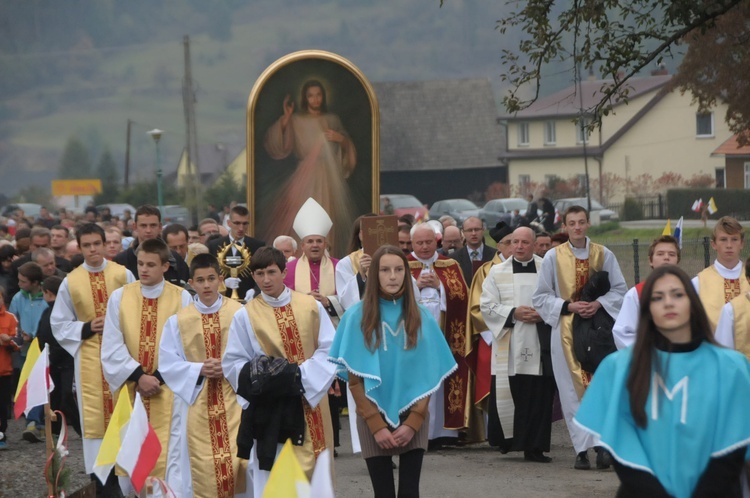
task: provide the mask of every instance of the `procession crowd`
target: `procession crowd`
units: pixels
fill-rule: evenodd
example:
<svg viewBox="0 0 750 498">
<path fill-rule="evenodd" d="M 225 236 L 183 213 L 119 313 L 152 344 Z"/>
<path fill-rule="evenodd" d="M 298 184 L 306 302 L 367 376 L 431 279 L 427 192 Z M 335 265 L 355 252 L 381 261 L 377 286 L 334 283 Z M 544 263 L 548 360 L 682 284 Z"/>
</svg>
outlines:
<svg viewBox="0 0 750 498">
<path fill-rule="evenodd" d="M 459 225 L 450 217 L 419 223 L 409 214 L 398 219 L 392 244 L 370 246 L 363 215 L 353 223 L 348 253 L 332 256 L 327 238 L 334 224 L 326 209 L 309 197 L 296 214 L 291 231 L 267 243 L 249 236 L 250 212 L 243 205 L 228 206 L 224 217 L 214 210 L 196 226 L 163 225 L 160 209 L 146 204 L 120 218 L 91 209 L 81 218 L 52 216 L 46 209 L 32 222 L 18 213 L 10 224 L 0 219 L 0 431 L 5 434 L 21 370 L 33 340 L 50 349 L 51 404 L 82 437 L 85 470 L 97 484 L 97 496 L 118 496 L 132 492 L 128 477 L 116 468 L 97 478 L 97 456 L 119 398 L 141 399 L 162 449 L 150 474 L 163 479 L 177 496 L 262 496 L 277 457 L 287 439 L 309 480 L 319 459 L 330 459 L 333 474 L 342 411 L 349 410 L 354 448 L 362 452 L 376 497 L 418 497 L 424 451 L 487 442 L 501 453 L 521 452 L 530 465 L 548 463 L 552 420 L 564 418 L 575 451 L 571 466 L 580 470 L 613 466 L 622 484 L 618 496 L 742 496 L 750 427 L 750 268 L 740 260 L 745 238 L 744 228 L 732 217 L 719 218 L 710 240 L 717 259 L 692 279 L 679 268 L 681 242 L 668 234 L 655 239 L 649 249 L 650 276 L 629 290 L 613 252 L 588 238 L 589 212 L 576 205 L 561 213 L 561 232 L 551 234 L 539 223 L 487 226 L 472 216 Z M 39 406 L 27 412 L 24 441 L 43 442 L 44 410 Z M 0 450 L 17 443 L 0 434 Z M 496 245 L 486 245 L 486 232 Z"/>
</svg>

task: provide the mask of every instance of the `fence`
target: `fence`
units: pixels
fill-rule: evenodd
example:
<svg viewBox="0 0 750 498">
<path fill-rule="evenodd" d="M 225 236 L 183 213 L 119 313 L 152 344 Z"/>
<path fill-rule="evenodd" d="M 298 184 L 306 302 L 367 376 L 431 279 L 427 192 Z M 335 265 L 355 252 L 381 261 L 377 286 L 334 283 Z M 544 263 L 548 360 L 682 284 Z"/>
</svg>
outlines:
<svg viewBox="0 0 750 498">
<path fill-rule="evenodd" d="M 641 206 L 642 212 L 642 219 L 667 219 L 667 205 L 665 196 L 659 194 L 655 196 L 643 197 L 637 197 L 635 198 Z M 621 221 L 624 217 L 622 211 L 624 203 L 607 203 L 606 208 L 616 212 L 620 215 Z"/>
<path fill-rule="evenodd" d="M 650 268 L 648 260 L 648 249 L 652 241 L 646 240 L 633 239 L 632 243 L 603 244 L 615 254 L 628 286 L 632 286 L 646 278 L 650 272 Z M 697 239 L 683 239 L 680 266 L 688 275 L 693 276 L 712 263 L 716 256 L 711 248 L 709 236 Z M 746 245 L 741 257 L 741 261 L 745 261 L 750 250 Z"/>
</svg>

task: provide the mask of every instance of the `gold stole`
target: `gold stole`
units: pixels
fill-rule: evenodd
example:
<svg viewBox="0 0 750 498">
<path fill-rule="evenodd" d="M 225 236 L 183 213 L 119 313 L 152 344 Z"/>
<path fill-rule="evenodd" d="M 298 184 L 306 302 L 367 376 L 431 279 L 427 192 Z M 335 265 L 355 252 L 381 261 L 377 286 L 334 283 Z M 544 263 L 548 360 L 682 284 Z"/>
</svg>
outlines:
<svg viewBox="0 0 750 498">
<path fill-rule="evenodd" d="M 312 297 L 291 290 L 291 303 L 281 307 L 272 307 L 261 298 L 253 299 L 245 305 L 252 328 L 264 353 L 269 356 L 286 358 L 288 361 L 300 364 L 313 355 L 318 346 L 318 336 L 320 324 L 317 303 Z M 301 395 L 306 421 L 304 442 L 302 446 L 292 446 L 303 470 L 311 478 L 317 457 L 324 448 L 333 448 L 333 435 L 329 405 L 325 399 L 313 409 L 305 398 Z"/>
<path fill-rule="evenodd" d="M 742 295 L 736 297 L 730 301 L 733 309 L 734 317 L 734 337 L 735 349 L 743 354 L 750 360 L 750 296 L 747 292 Z"/>
<path fill-rule="evenodd" d="M 215 496 L 219 498 L 230 498 L 243 491 L 245 470 L 236 454 L 236 442 L 242 411 L 236 400 L 236 395 L 228 381 L 223 379 L 205 379 L 201 390 L 193 405 L 188 408 L 187 435 L 193 490 L 195 496 Z M 233 316 L 242 306 L 236 301 L 225 298 L 217 313 L 201 314 L 192 303 L 176 315 L 186 359 L 190 362 L 202 363 L 209 358 L 221 359 L 224 353 Z"/>
<path fill-rule="evenodd" d="M 140 363 L 145 373 L 151 375 L 158 369 L 158 361 L 159 345 L 164 325 L 169 317 L 182 309 L 182 289 L 166 281 L 161 296 L 156 299 L 148 299 L 142 296 L 140 280 L 124 286 L 120 308 L 120 322 L 123 339 L 131 357 Z M 159 394 L 143 400 L 149 420 L 161 443 L 162 451 L 151 475 L 160 478 L 165 478 L 166 458 L 168 452 L 173 403 L 173 392 L 164 383 Z M 129 381 L 125 384 L 130 392 L 131 399 L 134 399 L 135 383 Z"/>
<path fill-rule="evenodd" d="M 296 291 L 306 294 L 310 293 L 313 289 L 314 279 L 307 256 L 303 255 L 297 262 L 295 269 L 295 279 L 294 283 Z M 335 271 L 333 262 L 329 257 L 324 256 L 321 261 L 318 288 L 318 292 L 324 296 L 332 296 L 336 294 L 335 283 Z"/>
<path fill-rule="evenodd" d="M 572 303 L 578 300 L 581 292 L 593 271 L 599 271 L 603 268 L 604 260 L 604 251 L 602 246 L 589 241 L 589 256 L 587 260 L 580 260 L 576 258 L 569 243 L 562 244 L 556 248 L 557 279 L 561 298 Z M 563 352 L 571 374 L 574 386 L 579 398 L 582 398 L 591 378 L 591 374 L 583 370 L 573 351 L 573 336 L 572 327 L 574 313 L 560 316 L 560 330 Z"/>
<path fill-rule="evenodd" d="M 363 248 L 353 252 L 349 254 L 350 259 L 352 268 L 355 276 L 359 273 L 360 265 L 360 260 L 363 254 Z"/>
<path fill-rule="evenodd" d="M 82 406 L 81 411 L 83 419 L 83 437 L 89 439 L 99 439 L 103 438 L 114 408 L 112 394 L 108 384 L 103 376 L 101 364 L 101 334 L 95 333 L 92 337 L 81 341 L 79 352 L 80 385 Z M 110 261 L 101 272 L 89 272 L 82 266 L 78 267 L 67 276 L 71 299 L 78 321 L 89 322 L 106 314 L 107 301 L 110 294 L 127 283 L 127 273 L 125 267 Z"/>
<path fill-rule="evenodd" d="M 698 273 L 699 291 L 700 298 L 710 322 L 712 332 L 715 332 L 721 312 L 722 307 L 736 297 L 743 294 L 750 292 L 750 285 L 744 277 L 744 268 L 738 279 L 725 279 L 719 274 L 714 265 L 711 265 Z"/>
</svg>

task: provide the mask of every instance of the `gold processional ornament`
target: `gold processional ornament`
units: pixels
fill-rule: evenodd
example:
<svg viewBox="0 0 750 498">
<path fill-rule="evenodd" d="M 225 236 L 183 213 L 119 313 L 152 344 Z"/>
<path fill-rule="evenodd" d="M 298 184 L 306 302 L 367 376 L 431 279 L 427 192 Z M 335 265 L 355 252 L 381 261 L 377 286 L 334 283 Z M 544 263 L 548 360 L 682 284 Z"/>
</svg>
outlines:
<svg viewBox="0 0 750 498">
<path fill-rule="evenodd" d="M 243 244 L 228 242 L 217 251 L 217 258 L 219 262 L 220 268 L 224 277 L 239 278 L 245 277 L 246 278 L 251 276 L 250 263 L 251 265 L 251 254 L 249 249 Z M 231 295 L 231 299 L 240 300 L 236 287 L 234 288 Z M 231 252 L 232 248 L 236 249 L 236 255 Z"/>
</svg>

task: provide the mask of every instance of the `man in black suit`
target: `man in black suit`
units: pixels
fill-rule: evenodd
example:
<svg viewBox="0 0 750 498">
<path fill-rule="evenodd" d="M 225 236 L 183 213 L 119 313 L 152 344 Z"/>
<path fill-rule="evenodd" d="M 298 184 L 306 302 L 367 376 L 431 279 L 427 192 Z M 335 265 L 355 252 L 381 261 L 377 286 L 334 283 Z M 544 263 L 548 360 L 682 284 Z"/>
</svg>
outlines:
<svg viewBox="0 0 750 498">
<path fill-rule="evenodd" d="M 208 248 L 210 253 L 218 257 L 220 252 L 225 249 L 224 262 L 229 266 L 238 266 L 234 262 L 226 258 L 238 258 L 250 257 L 261 247 L 266 246 L 264 242 L 246 235 L 249 225 L 249 211 L 245 206 L 235 205 L 229 213 L 229 223 L 230 233 L 226 236 L 208 242 Z M 239 273 L 236 278 L 228 274 L 224 274 L 227 290 L 225 295 L 229 297 L 235 288 L 240 299 L 244 299 L 248 290 L 252 288 L 258 291 L 250 272 L 248 262 L 247 271 Z M 226 247 L 233 243 L 235 247 Z M 239 252 L 236 246 L 240 246 Z"/>
<path fill-rule="evenodd" d="M 462 269 L 467 286 L 471 287 L 471 282 L 474 274 L 484 262 L 491 261 L 497 250 L 484 244 L 484 230 L 483 223 L 478 217 L 469 217 L 464 222 L 462 227 L 465 240 L 465 244 L 463 248 L 454 252 L 451 257 L 457 261 Z"/>
<path fill-rule="evenodd" d="M 146 240 L 161 238 L 162 231 L 161 212 L 157 207 L 150 205 L 143 205 L 136 210 L 135 217 L 136 230 L 135 234 L 136 238 L 129 248 L 117 254 L 112 260 L 124 266 L 138 279 L 138 268 L 136 250 L 139 244 Z M 189 269 L 183 258 L 174 251 L 170 251 L 169 268 L 164 275 L 165 280 L 183 288 L 189 279 Z"/>
</svg>

